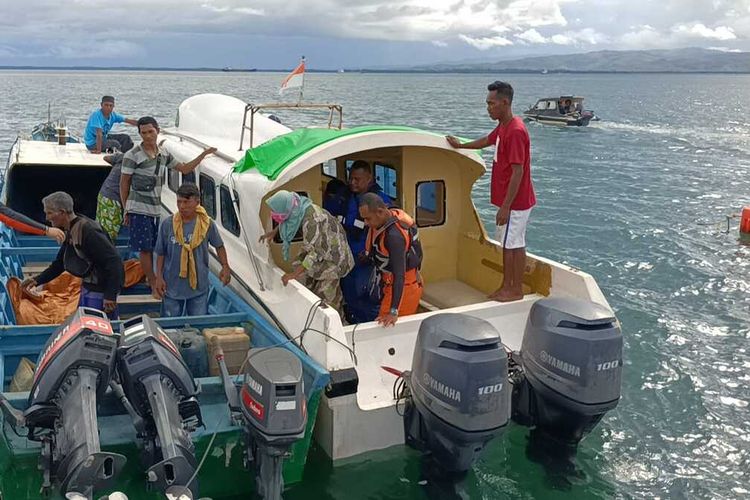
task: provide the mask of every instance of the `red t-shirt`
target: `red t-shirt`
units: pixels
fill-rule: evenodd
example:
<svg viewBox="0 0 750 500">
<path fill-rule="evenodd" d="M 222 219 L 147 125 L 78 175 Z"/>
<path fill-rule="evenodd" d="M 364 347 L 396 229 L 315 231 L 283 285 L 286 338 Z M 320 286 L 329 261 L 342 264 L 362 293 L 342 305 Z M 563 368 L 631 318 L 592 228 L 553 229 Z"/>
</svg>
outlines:
<svg viewBox="0 0 750 500">
<path fill-rule="evenodd" d="M 505 199 L 512 174 L 511 164 L 521 164 L 523 168 L 523 173 L 515 199 L 511 202 L 510 209 L 515 210 L 525 210 L 534 206 L 536 202 L 535 194 L 530 173 L 530 140 L 528 132 L 521 118 L 515 115 L 506 125 L 498 125 L 488 136 L 489 141 L 495 144 L 495 152 L 493 160 L 493 167 L 491 177 L 491 203 L 499 208 Z"/>
</svg>

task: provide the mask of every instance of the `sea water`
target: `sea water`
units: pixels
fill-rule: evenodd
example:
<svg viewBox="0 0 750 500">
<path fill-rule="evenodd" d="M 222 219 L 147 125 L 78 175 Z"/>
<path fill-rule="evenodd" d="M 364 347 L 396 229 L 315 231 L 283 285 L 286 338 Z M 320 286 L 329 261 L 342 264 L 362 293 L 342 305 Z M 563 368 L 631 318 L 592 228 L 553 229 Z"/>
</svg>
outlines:
<svg viewBox="0 0 750 500">
<path fill-rule="evenodd" d="M 304 99 L 343 104 L 345 125 L 404 124 L 465 137 L 480 137 L 494 127 L 485 112 L 486 85 L 497 78 L 510 81 L 516 90 L 514 107 L 517 114 L 540 97 L 580 94 L 602 120 L 586 128 L 557 128 L 531 124 L 532 174 L 539 202 L 531 216 L 527 239 L 529 251 L 591 272 L 621 321 L 625 340 L 622 400 L 581 444 L 576 457 L 557 457 L 536 453 L 529 430 L 514 425 L 491 445 L 464 481 L 437 480 L 412 449 L 398 447 L 372 453 L 332 469 L 318 449 L 313 451 L 302 483 L 287 490 L 286 499 L 567 498 L 739 498 L 750 494 L 750 249 L 737 244 L 738 219 L 731 220 L 726 234 L 726 218 L 750 202 L 750 75 L 438 75 L 345 73 L 307 75 Z M 46 119 L 48 102 L 52 102 L 52 119 L 64 114 L 70 132 L 79 134 L 104 93 L 116 96 L 116 110 L 129 117 L 152 115 L 164 126 L 173 125 L 178 104 L 189 95 L 205 92 L 225 93 L 253 103 L 277 101 L 281 73 L 113 72 L 107 71 L 0 71 L 0 153 L 3 163 L 18 132 L 29 132 L 35 124 Z M 488 204 L 488 174 L 477 183 L 472 196 L 486 225 L 492 224 L 495 209 Z M 286 124 L 324 123 L 325 116 L 278 112 Z"/>
</svg>

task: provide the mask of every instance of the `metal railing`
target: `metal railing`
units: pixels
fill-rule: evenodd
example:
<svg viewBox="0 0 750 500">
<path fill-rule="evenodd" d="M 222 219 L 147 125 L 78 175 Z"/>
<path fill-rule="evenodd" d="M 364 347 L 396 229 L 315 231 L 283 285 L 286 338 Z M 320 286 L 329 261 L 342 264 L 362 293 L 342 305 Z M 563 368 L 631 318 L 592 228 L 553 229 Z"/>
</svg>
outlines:
<svg viewBox="0 0 750 500">
<path fill-rule="evenodd" d="M 244 140 L 244 134 L 247 129 L 250 133 L 250 142 L 249 147 L 252 148 L 254 144 L 254 133 L 253 135 L 255 115 L 259 110 L 278 109 L 328 109 L 329 113 L 328 122 L 328 128 L 334 128 L 334 117 L 337 112 L 338 116 L 338 124 L 335 128 L 341 129 L 343 124 L 343 109 L 341 105 L 337 104 L 290 103 L 272 103 L 258 105 L 246 104 L 240 137 L 239 151 L 243 150 Z M 247 122 L 248 112 L 250 112 L 250 124 L 248 128 Z"/>
</svg>

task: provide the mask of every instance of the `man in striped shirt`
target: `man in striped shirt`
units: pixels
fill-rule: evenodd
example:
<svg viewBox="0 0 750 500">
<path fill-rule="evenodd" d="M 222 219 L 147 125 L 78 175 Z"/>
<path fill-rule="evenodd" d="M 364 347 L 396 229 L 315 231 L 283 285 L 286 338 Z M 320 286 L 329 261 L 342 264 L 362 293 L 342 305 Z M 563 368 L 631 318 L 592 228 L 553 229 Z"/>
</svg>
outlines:
<svg viewBox="0 0 750 500">
<path fill-rule="evenodd" d="M 205 157 L 215 152 L 217 148 L 207 148 L 192 160 L 186 163 L 178 162 L 171 153 L 160 148 L 157 142 L 159 127 L 157 121 L 149 116 L 138 119 L 138 130 L 143 142 L 124 154 L 121 171 L 120 194 L 122 205 L 125 209 L 124 225 L 129 226 L 131 249 L 138 252 L 141 265 L 150 287 L 155 283 L 155 275 L 153 267 L 153 251 L 157 238 L 161 205 L 161 192 L 165 169 L 175 169 L 184 174 L 192 173 Z"/>
</svg>

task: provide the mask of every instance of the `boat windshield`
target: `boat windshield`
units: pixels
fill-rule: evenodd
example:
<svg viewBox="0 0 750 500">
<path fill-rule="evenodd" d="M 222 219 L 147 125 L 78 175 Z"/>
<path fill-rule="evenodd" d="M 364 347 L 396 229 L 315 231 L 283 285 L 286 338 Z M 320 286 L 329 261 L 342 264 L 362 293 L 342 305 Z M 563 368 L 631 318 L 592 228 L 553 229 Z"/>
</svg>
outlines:
<svg viewBox="0 0 750 500">
<path fill-rule="evenodd" d="M 539 110 L 544 110 L 553 109 L 557 108 L 557 104 L 556 101 L 552 100 L 541 100 L 539 101 L 538 101 L 534 108 L 534 109 Z"/>
</svg>

